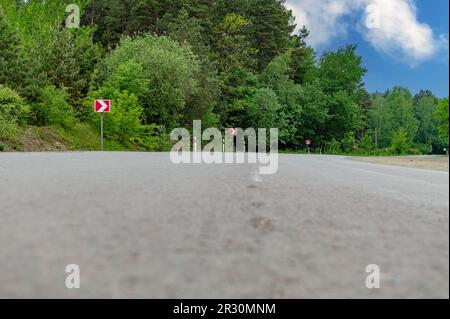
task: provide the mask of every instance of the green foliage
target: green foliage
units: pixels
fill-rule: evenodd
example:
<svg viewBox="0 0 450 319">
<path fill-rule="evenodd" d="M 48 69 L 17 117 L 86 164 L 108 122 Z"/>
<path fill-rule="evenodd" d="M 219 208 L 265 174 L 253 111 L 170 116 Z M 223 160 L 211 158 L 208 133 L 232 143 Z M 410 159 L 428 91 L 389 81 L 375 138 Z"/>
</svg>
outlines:
<svg viewBox="0 0 450 319">
<path fill-rule="evenodd" d="M 247 103 L 249 104 L 247 110 L 249 119 L 250 127 L 257 128 L 268 128 L 279 127 L 278 114 L 277 112 L 279 111 L 281 107 L 278 101 L 278 98 L 274 91 L 268 88 L 263 88 L 256 90 L 254 94 Z"/>
<path fill-rule="evenodd" d="M 356 150 L 357 146 L 355 137 L 353 133 L 346 133 L 344 137 L 341 142 L 343 151 L 347 153 L 350 153 Z"/>
<path fill-rule="evenodd" d="M 440 138 L 446 146 L 448 146 L 449 132 L 449 102 L 448 98 L 445 98 L 440 100 L 436 108 L 436 110 L 434 114 L 435 119 L 438 121 L 438 125 L 439 135 Z"/>
<path fill-rule="evenodd" d="M 423 150 L 422 153 L 426 154 L 430 152 L 432 145 L 437 145 L 439 137 L 438 136 L 437 123 L 434 114 L 438 101 L 437 97 L 434 97 L 432 93 L 428 91 L 422 91 L 414 97 L 413 106 L 413 110 L 418 123 L 418 130 L 414 140 L 415 143 Z"/>
<path fill-rule="evenodd" d="M 329 108 L 326 125 L 327 138 L 333 137 L 342 138 L 346 136 L 350 133 L 354 133 L 362 127 L 363 123 L 361 106 L 352 101 L 351 97 L 344 91 L 339 91 L 331 96 L 329 100 Z"/>
<path fill-rule="evenodd" d="M 28 117 L 29 113 L 29 109 L 25 102 L 18 94 L 18 93 L 11 89 L 0 85 L 0 118 L 5 122 L 13 123 L 24 124 Z"/>
<path fill-rule="evenodd" d="M 409 143 L 412 143 L 417 133 L 418 129 L 418 122 L 414 115 L 413 106 L 413 100 L 411 92 L 405 88 L 400 87 L 396 87 L 386 93 L 386 100 L 389 105 L 391 111 L 392 117 L 392 127 L 396 129 L 397 133 L 399 128 L 402 128 L 406 135 L 408 139 Z"/>
<path fill-rule="evenodd" d="M 369 132 L 366 132 L 361 139 L 359 143 L 359 146 L 362 151 L 367 155 L 371 154 L 375 149 L 374 138 Z"/>
<path fill-rule="evenodd" d="M 334 138 L 329 142 L 328 142 L 325 148 L 326 153 L 330 154 L 335 155 L 340 153 L 341 145 L 341 143 L 335 139 Z"/>
<path fill-rule="evenodd" d="M 319 81 L 317 80 L 309 84 L 305 85 L 300 98 L 300 118 L 298 114 L 298 109 L 295 109 L 294 116 L 289 116 L 292 124 L 296 129 L 291 137 L 291 144 L 296 148 L 303 148 L 305 140 L 313 138 L 316 145 L 323 145 L 328 143 L 325 134 L 325 126 L 329 116 L 329 96 L 323 92 L 322 88 Z"/>
<path fill-rule="evenodd" d="M 1 143 L 0 144 L 0 152 L 3 152 L 5 148 L 5 145 Z"/>
<path fill-rule="evenodd" d="M 7 85 L 14 88 L 17 88 L 22 80 L 23 72 L 23 62 L 21 58 L 20 42 L 18 33 L 16 31 L 10 24 L 7 19 L 0 3 L 0 85 Z"/>
<path fill-rule="evenodd" d="M 18 142 L 20 138 L 20 130 L 17 124 L 12 122 L 5 121 L 1 116 L 0 119 L 0 140 L 3 142 L 8 142 L 14 144 L 18 143 Z"/>
<path fill-rule="evenodd" d="M 142 68 L 143 78 L 148 82 L 148 89 L 137 96 L 142 103 L 144 124 L 160 123 L 169 128 L 175 127 L 181 123 L 187 100 L 198 90 L 198 84 L 196 77 L 200 70 L 197 59 L 188 46 L 183 46 L 166 37 L 157 37 L 149 34 L 143 37 L 132 38 L 124 38 L 116 49 L 109 54 L 100 67 L 101 74 L 100 85 L 113 77 L 119 67 L 130 60 L 138 61 Z"/>
<path fill-rule="evenodd" d="M 235 69 L 246 68 L 250 68 L 254 66 L 254 61 L 253 57 L 255 53 L 254 49 L 252 49 L 250 41 L 246 35 L 249 24 L 245 18 L 238 14 L 232 13 L 227 15 L 226 15 L 222 23 L 218 25 L 216 33 L 218 35 L 217 50 L 219 57 L 219 61 L 222 72 L 227 73 Z"/>
<path fill-rule="evenodd" d="M 43 88 L 37 101 L 31 105 L 31 115 L 32 123 L 39 126 L 54 125 L 58 125 L 64 128 L 70 128 L 74 126 L 76 122 L 73 109 L 68 102 L 68 95 L 65 89 L 58 89 L 53 86 L 48 86 Z"/>
<path fill-rule="evenodd" d="M 138 145 L 142 146 L 145 150 L 149 151 L 164 152 L 170 151 L 172 146 L 172 142 L 169 138 L 169 136 L 165 130 L 163 126 L 153 125 L 147 125 L 142 127 L 140 136 L 134 140 Z"/>
<path fill-rule="evenodd" d="M 134 139 L 138 138 L 141 130 L 141 117 L 143 113 L 143 108 L 138 97 L 144 97 L 147 93 L 149 89 L 149 80 L 144 79 L 143 70 L 141 65 L 131 60 L 120 64 L 103 87 L 90 93 L 90 96 L 86 99 L 85 110 L 88 114 L 92 115 L 92 104 L 94 99 L 99 98 L 107 98 L 111 100 L 112 104 L 112 113 L 105 116 L 105 133 L 109 138 L 118 140 L 123 143 L 127 143 Z M 99 116 L 94 116 L 93 119 L 97 127 L 99 126 Z"/>
<path fill-rule="evenodd" d="M 111 114 L 107 116 L 106 125 L 106 134 L 111 137 L 113 137 L 123 143 L 128 142 L 133 138 L 139 136 L 141 126 L 140 117 L 143 110 L 136 95 L 127 91 L 122 91 L 118 92 L 113 92 L 112 101 L 114 104 L 114 109 Z"/>
<path fill-rule="evenodd" d="M 345 92 L 354 102 L 358 102 L 361 98 L 363 93 L 363 84 L 362 79 L 367 71 L 362 65 L 362 58 L 356 54 L 356 46 L 350 45 L 349 46 L 339 49 L 335 52 L 327 52 L 321 57 L 318 71 L 318 75 L 320 79 L 325 92 L 329 94 L 335 94 L 339 92 Z"/>
<path fill-rule="evenodd" d="M 378 94 L 374 94 L 371 98 L 371 104 L 370 108 L 368 112 L 368 124 L 371 130 L 373 130 L 376 142 L 379 148 L 384 148 L 390 145 L 393 130 L 392 111 L 384 96 Z"/>
<path fill-rule="evenodd" d="M 395 132 L 392 138 L 392 143 L 390 148 L 392 152 L 396 155 L 402 155 L 408 153 L 411 147 L 410 143 L 410 139 L 408 135 L 408 134 L 404 128 L 400 128 L 399 130 Z"/>
</svg>

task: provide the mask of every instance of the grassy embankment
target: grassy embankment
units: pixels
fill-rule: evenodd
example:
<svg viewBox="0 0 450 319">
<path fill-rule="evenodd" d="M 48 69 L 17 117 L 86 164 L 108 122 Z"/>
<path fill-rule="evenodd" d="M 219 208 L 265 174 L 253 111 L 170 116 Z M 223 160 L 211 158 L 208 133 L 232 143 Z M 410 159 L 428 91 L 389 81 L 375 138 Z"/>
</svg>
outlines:
<svg viewBox="0 0 450 319">
<path fill-rule="evenodd" d="M 0 151 L 13 151 L 26 152 L 49 151 L 98 151 L 100 146 L 100 134 L 93 128 L 89 124 L 81 123 L 76 124 L 73 128 L 68 129 L 64 129 L 58 126 L 34 127 L 36 126 L 20 126 L 1 123 L 0 128 Z M 105 139 L 105 150 L 110 151 L 127 151 L 139 150 L 139 148 L 133 145 L 125 145 Z"/>
</svg>

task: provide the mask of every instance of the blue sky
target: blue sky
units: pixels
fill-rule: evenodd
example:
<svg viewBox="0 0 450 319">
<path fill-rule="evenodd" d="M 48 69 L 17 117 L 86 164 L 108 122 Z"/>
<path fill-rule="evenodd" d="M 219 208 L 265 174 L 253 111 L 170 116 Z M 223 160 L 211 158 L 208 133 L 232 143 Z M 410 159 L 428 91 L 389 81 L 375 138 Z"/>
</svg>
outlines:
<svg viewBox="0 0 450 319">
<path fill-rule="evenodd" d="M 449 60 L 448 56 L 449 8 L 449 0 L 287 0 L 287 6 L 292 9 L 297 19 L 296 23 L 300 26 L 306 24 L 311 31 L 309 42 L 319 53 L 328 50 L 333 50 L 349 43 L 358 44 L 358 52 L 363 58 L 364 65 L 368 70 L 365 80 L 366 87 L 370 92 L 377 91 L 384 91 L 396 85 L 405 86 L 415 93 L 422 89 L 428 89 L 440 97 L 449 96 Z"/>
</svg>

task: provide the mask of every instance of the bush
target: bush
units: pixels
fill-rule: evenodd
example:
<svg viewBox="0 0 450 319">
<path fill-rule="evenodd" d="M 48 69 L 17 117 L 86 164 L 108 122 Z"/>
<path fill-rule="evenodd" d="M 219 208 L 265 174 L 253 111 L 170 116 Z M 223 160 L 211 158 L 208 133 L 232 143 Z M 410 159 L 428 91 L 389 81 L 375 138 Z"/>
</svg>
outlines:
<svg viewBox="0 0 450 319">
<path fill-rule="evenodd" d="M 130 94 L 126 91 L 115 93 L 114 95 L 113 102 L 114 108 L 111 113 L 111 116 L 108 116 L 106 123 L 111 125 L 113 127 L 106 128 L 106 132 L 110 131 L 117 140 L 124 143 L 128 142 L 132 139 L 139 136 L 141 127 L 141 122 L 140 118 L 142 113 L 142 108 L 136 95 Z"/>
<path fill-rule="evenodd" d="M 14 144 L 18 143 L 20 136 L 20 130 L 17 124 L 13 121 L 7 121 L 3 118 L 1 114 L 0 115 L 0 140 L 10 142 Z"/>
<path fill-rule="evenodd" d="M 366 133 L 365 133 L 363 137 L 361 139 L 359 145 L 360 149 L 364 152 L 365 155 L 367 155 L 371 153 L 375 150 L 375 147 L 372 134 Z"/>
<path fill-rule="evenodd" d="M 166 133 L 163 126 L 153 125 L 147 125 L 142 127 L 142 131 L 139 138 L 135 138 L 134 142 L 138 143 L 139 145 L 149 151 L 157 152 L 170 151 L 172 146 L 172 142 L 169 137 Z"/>
<path fill-rule="evenodd" d="M 342 140 L 342 148 L 345 153 L 351 153 L 355 151 L 357 147 L 355 138 L 353 133 L 347 133 L 343 139 Z"/>
<path fill-rule="evenodd" d="M 109 81 L 102 87 L 96 91 L 91 92 L 88 98 L 85 100 L 83 113 L 85 118 L 90 118 L 97 127 L 99 127 L 100 117 L 93 114 L 92 106 L 95 99 L 102 98 L 107 98 L 111 100 L 112 104 L 111 113 L 104 117 L 105 133 L 108 138 L 117 140 L 123 143 L 139 138 L 142 126 L 141 121 L 143 110 L 139 97 L 145 94 L 148 89 L 148 81 L 143 78 L 142 74 L 143 70 L 141 65 L 132 61 L 128 61 L 117 68 Z"/>
<path fill-rule="evenodd" d="M 126 90 L 137 95 L 144 108 L 142 116 L 145 124 L 154 123 L 162 123 L 168 128 L 179 127 L 187 101 L 198 91 L 198 82 L 196 78 L 200 71 L 198 60 L 188 45 L 181 45 L 175 41 L 165 36 L 158 37 L 150 34 L 132 39 L 125 36 L 118 47 L 108 55 L 98 68 L 96 86 L 107 86 L 108 82 L 120 90 Z M 130 61 L 139 61 L 141 74 L 135 79 L 129 77 L 130 72 L 135 73 L 139 71 Z M 144 92 L 141 85 L 129 85 L 124 88 L 122 84 L 128 84 L 126 80 L 139 84 L 138 79 L 145 79 L 146 90 Z M 139 92 L 134 92 L 136 88 Z"/>
<path fill-rule="evenodd" d="M 340 153 L 340 144 L 336 139 L 332 139 L 332 141 L 327 144 L 326 149 L 326 153 L 334 155 Z"/>
<path fill-rule="evenodd" d="M 25 124 L 26 121 L 29 115 L 29 109 L 21 97 L 13 90 L 4 86 L 0 85 L 0 116 L 4 122 L 16 122 L 19 124 Z"/>
<path fill-rule="evenodd" d="M 42 89 L 38 102 L 32 105 L 31 114 L 32 120 L 34 124 L 42 126 L 49 125 L 58 125 L 64 128 L 72 128 L 76 122 L 73 110 L 67 101 L 69 96 L 65 90 L 55 88 L 54 86 L 47 86 Z"/>
<path fill-rule="evenodd" d="M 411 147 L 408 136 L 406 132 L 403 128 L 402 128 L 395 132 L 392 138 L 391 146 L 390 148 L 394 155 L 400 155 L 408 153 Z"/>
<path fill-rule="evenodd" d="M 0 144 L 0 152 L 3 152 L 5 148 L 5 145 L 1 143 Z"/>
</svg>

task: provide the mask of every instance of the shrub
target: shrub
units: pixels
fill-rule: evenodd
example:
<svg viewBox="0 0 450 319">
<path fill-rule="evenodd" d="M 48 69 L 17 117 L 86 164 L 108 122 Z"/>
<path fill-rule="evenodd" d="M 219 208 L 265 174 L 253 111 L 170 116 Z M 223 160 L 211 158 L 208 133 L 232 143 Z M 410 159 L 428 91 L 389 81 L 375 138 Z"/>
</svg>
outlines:
<svg viewBox="0 0 450 319">
<path fill-rule="evenodd" d="M 41 91 L 38 102 L 32 105 L 31 114 L 32 120 L 34 124 L 43 126 L 46 125 L 58 125 L 64 128 L 72 128 L 76 122 L 73 109 L 67 101 L 68 99 L 68 95 L 66 91 L 62 89 L 58 89 L 53 86 L 46 86 Z"/>
<path fill-rule="evenodd" d="M 99 65 L 97 73 L 98 77 L 97 86 L 106 86 L 108 81 L 118 89 L 137 94 L 145 110 L 142 115 L 145 123 L 163 123 L 167 128 L 178 127 L 187 102 L 198 90 L 198 82 L 196 78 L 200 70 L 199 62 L 189 46 L 180 44 L 166 36 L 159 37 L 149 34 L 132 39 L 125 36 L 118 47 L 108 55 L 104 61 Z M 139 61 L 141 72 L 138 78 L 132 79 L 128 76 L 131 72 L 135 73 L 139 71 L 133 63 L 123 67 L 130 61 Z M 145 92 L 139 84 L 139 78 L 145 79 Z M 125 79 L 132 81 L 133 85 L 122 86 L 127 83 Z M 136 88 L 139 92 L 133 92 Z"/>
<path fill-rule="evenodd" d="M 117 140 L 125 143 L 138 136 L 141 128 L 141 122 L 140 118 L 142 113 L 142 108 L 136 95 L 128 93 L 127 91 L 115 93 L 114 95 L 113 102 L 115 106 L 108 120 L 109 123 L 112 124 L 111 130 Z"/>
<path fill-rule="evenodd" d="M 395 132 L 392 138 L 391 146 L 390 148 L 394 155 L 399 155 L 405 154 L 410 150 L 411 146 L 410 145 L 408 136 L 406 132 L 403 128 L 402 128 Z"/>
<path fill-rule="evenodd" d="M 338 154 L 340 151 L 340 144 L 336 139 L 332 139 L 332 141 L 328 143 L 327 144 L 326 149 L 326 153 L 336 155 L 334 154 Z"/>
<path fill-rule="evenodd" d="M 359 146 L 366 156 L 375 150 L 375 147 L 372 134 L 366 133 L 363 136 L 360 141 Z"/>
<path fill-rule="evenodd" d="M 16 122 L 12 121 L 8 121 L 3 118 L 1 114 L 0 115 L 0 140 L 5 141 L 12 142 L 10 143 L 15 144 L 19 141 L 20 135 L 20 131 L 18 126 Z"/>
<path fill-rule="evenodd" d="M 0 144 L 0 152 L 3 152 L 5 148 L 5 145 L 1 143 Z"/>
<path fill-rule="evenodd" d="M 347 133 L 342 140 L 342 147 L 343 151 L 347 153 L 351 153 L 355 151 L 356 149 L 356 141 L 353 133 Z"/>
<path fill-rule="evenodd" d="M 137 139 L 133 140 L 148 151 L 154 151 L 158 152 L 166 151 L 170 151 L 172 146 L 172 142 L 169 137 L 166 133 L 163 126 L 153 125 L 147 125 L 142 127 L 142 130 L 139 138 L 135 138 Z"/>
<path fill-rule="evenodd" d="M 141 123 L 142 107 L 137 96 L 127 91 L 123 91 L 110 87 L 104 87 L 96 91 L 91 93 L 89 97 L 85 99 L 83 111 L 85 119 L 88 119 L 96 128 L 100 128 L 100 115 L 93 112 L 93 104 L 95 99 L 107 98 L 111 100 L 111 113 L 104 115 L 104 127 L 105 137 L 119 141 L 123 143 L 127 143 L 131 140 L 138 138 L 141 130 Z"/>
<path fill-rule="evenodd" d="M 29 115 L 29 109 L 22 98 L 13 90 L 4 86 L 0 85 L 0 115 L 4 122 L 16 122 L 19 124 L 25 124 L 26 121 Z"/>
</svg>

